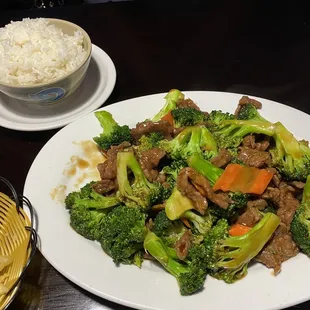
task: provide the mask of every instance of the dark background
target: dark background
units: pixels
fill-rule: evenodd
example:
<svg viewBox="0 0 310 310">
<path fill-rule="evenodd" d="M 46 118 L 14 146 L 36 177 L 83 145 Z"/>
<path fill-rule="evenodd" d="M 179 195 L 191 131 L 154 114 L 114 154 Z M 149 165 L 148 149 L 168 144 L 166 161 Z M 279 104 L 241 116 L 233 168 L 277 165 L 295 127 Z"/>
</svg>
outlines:
<svg viewBox="0 0 310 310">
<path fill-rule="evenodd" d="M 0 9 L 4 10 L 5 9 L 28 9 L 35 8 L 34 1 L 35 0 L 0 0 Z M 65 5 L 73 5 L 80 4 L 84 3 L 84 0 L 65 0 Z M 46 5 L 47 4 L 51 1 L 53 2 L 55 7 L 60 6 L 58 3 L 58 0 L 45 0 Z M 40 0 L 37 1 L 40 2 Z"/>
</svg>

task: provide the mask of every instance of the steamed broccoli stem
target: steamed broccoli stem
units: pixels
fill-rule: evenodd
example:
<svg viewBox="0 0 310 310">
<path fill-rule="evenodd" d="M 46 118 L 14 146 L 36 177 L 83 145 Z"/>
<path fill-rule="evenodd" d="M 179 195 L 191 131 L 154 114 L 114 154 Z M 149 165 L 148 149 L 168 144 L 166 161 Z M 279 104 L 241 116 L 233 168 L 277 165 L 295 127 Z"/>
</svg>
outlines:
<svg viewBox="0 0 310 310">
<path fill-rule="evenodd" d="M 171 111 L 173 118 L 174 122 L 174 126 L 177 128 L 191 126 L 204 122 L 208 119 L 207 118 L 206 114 L 196 109 L 189 107 L 185 107 L 187 108 L 181 108 L 175 109 Z"/>
<path fill-rule="evenodd" d="M 178 101 L 184 99 L 184 94 L 180 92 L 180 91 L 176 89 L 171 89 L 168 94 L 165 96 L 166 102 L 164 106 L 152 119 L 153 122 L 156 122 L 160 120 L 172 110 L 176 108 L 176 105 Z"/>
<path fill-rule="evenodd" d="M 138 267 L 139 268 L 141 268 L 143 261 L 143 252 L 144 251 L 140 250 L 138 251 L 134 254 L 132 263 Z"/>
<path fill-rule="evenodd" d="M 272 156 L 273 166 L 275 166 L 286 179 L 290 180 L 294 180 L 305 181 L 310 173 L 310 148 L 303 143 L 299 142 L 293 135 L 293 134 L 286 129 L 279 121 L 275 125 L 275 131 L 274 138 L 276 143 L 276 147 L 270 151 Z"/>
<path fill-rule="evenodd" d="M 207 160 L 204 159 L 201 155 L 197 154 L 192 154 L 187 160 L 189 167 L 193 168 L 194 169 L 200 174 L 207 178 L 211 185 L 213 186 L 222 174 L 225 171 L 222 169 L 217 167 Z"/>
<path fill-rule="evenodd" d="M 132 152 L 118 152 L 117 157 L 117 180 L 119 188 L 119 198 L 128 206 L 138 206 L 144 209 L 147 209 L 154 204 L 162 202 L 164 198 L 163 196 L 165 191 L 163 186 L 159 183 L 150 183 L 146 178 L 137 160 Z M 132 184 L 130 183 L 128 173 L 128 169 L 133 173 L 134 179 Z"/>
<path fill-rule="evenodd" d="M 106 197 L 98 194 L 97 198 L 93 199 L 81 198 L 76 199 L 75 202 L 76 205 L 80 205 L 85 207 L 89 209 L 97 209 L 97 210 L 109 208 L 120 204 L 120 202 L 118 198 L 114 196 L 112 196 Z"/>
<path fill-rule="evenodd" d="M 263 117 L 262 117 L 256 108 L 253 104 L 244 104 L 240 106 L 240 108 L 237 117 L 238 120 L 250 120 L 255 121 L 270 122 Z"/>
<path fill-rule="evenodd" d="M 203 154 L 207 157 L 211 157 L 217 154 L 217 145 L 215 140 L 207 128 L 197 126 L 192 127 L 187 127 L 176 137 L 172 141 L 164 140 L 160 142 L 159 147 L 166 151 L 169 157 L 174 160 L 185 160 L 191 155 L 196 153 Z"/>
<path fill-rule="evenodd" d="M 180 290 L 181 295 L 190 295 L 200 290 L 203 286 L 205 281 L 206 275 L 206 271 L 200 262 L 200 255 L 198 250 L 194 251 L 192 255 L 193 256 L 192 260 L 180 261 L 177 256 L 175 250 L 165 245 L 162 239 L 157 236 L 152 232 L 149 231 L 146 236 L 144 242 L 144 246 L 145 250 L 159 262 L 169 273 L 175 277 L 178 282 Z"/>
<path fill-rule="evenodd" d="M 300 144 L 291 132 L 290 132 L 284 127 L 282 123 L 278 122 L 276 123 L 275 124 L 275 135 L 274 137 L 277 145 L 282 147 L 280 156 L 281 155 L 288 154 L 297 159 L 299 159 L 303 157 L 303 153 L 300 147 Z"/>
<path fill-rule="evenodd" d="M 303 192 L 301 204 L 295 213 L 291 225 L 291 230 L 292 236 L 294 240 L 303 253 L 310 257 L 310 176 L 308 176 Z"/>
<path fill-rule="evenodd" d="M 242 138 L 247 135 L 255 133 L 256 134 L 263 134 L 269 136 L 273 136 L 274 132 L 274 125 L 268 122 L 240 120 L 225 120 L 219 125 L 219 129 L 216 134 L 220 134 L 227 135 L 234 137 L 238 137 Z"/>
<path fill-rule="evenodd" d="M 165 210 L 161 210 L 157 215 L 154 220 L 152 230 L 153 234 L 154 233 L 164 241 L 166 245 L 173 247 L 176 243 L 186 231 L 187 230 L 181 221 L 178 220 L 172 221 L 168 218 L 165 212 Z"/>
<path fill-rule="evenodd" d="M 104 129 L 105 133 L 106 134 L 108 135 L 112 133 L 114 129 L 114 127 L 118 125 L 116 121 L 114 119 L 111 113 L 110 113 L 106 111 L 96 111 L 98 112 L 94 112 L 94 113 L 102 128 Z"/>
<path fill-rule="evenodd" d="M 266 213 L 262 219 L 247 233 L 244 235 L 236 237 L 232 237 L 228 235 L 228 231 L 229 227 L 226 220 L 221 219 L 205 239 L 205 245 L 207 249 L 208 267 L 210 274 L 215 277 L 223 280 L 228 283 L 232 283 L 240 279 L 246 275 L 248 263 L 259 253 L 270 239 L 280 223 L 279 217 L 272 213 Z"/>
<path fill-rule="evenodd" d="M 218 261 L 217 265 L 218 267 L 230 269 L 237 268 L 253 259 L 262 249 L 271 237 L 277 228 L 280 223 L 280 219 L 276 215 L 272 213 L 267 213 L 248 233 L 242 236 L 234 237 L 229 237 L 224 240 L 223 241 L 220 246 L 222 253 L 220 261 Z M 227 248 L 229 250 L 227 253 Z"/>
<path fill-rule="evenodd" d="M 202 153 L 205 158 L 209 159 L 217 155 L 218 151 L 218 148 L 217 143 L 215 139 L 211 133 L 207 128 L 203 127 L 201 127 L 201 134 L 200 147 L 203 151 L 203 153 Z"/>
<path fill-rule="evenodd" d="M 185 196 L 183 196 L 179 190 L 175 187 L 173 190 L 171 195 L 167 200 L 165 204 L 165 211 L 168 218 L 172 221 L 176 220 L 181 218 L 183 214 L 187 211 L 194 209 L 194 207 L 193 203 L 190 199 Z"/>
<path fill-rule="evenodd" d="M 179 190 L 175 187 L 173 190 L 171 195 L 166 202 L 165 211 L 168 220 L 173 221 L 183 218 L 189 220 L 192 227 L 193 231 L 204 236 L 208 233 L 211 228 L 213 223 L 213 219 L 211 215 L 207 212 L 203 216 L 195 213 L 193 210 L 194 206 L 191 200 L 185 196 L 183 196 Z"/>
<path fill-rule="evenodd" d="M 102 150 L 107 150 L 113 145 L 118 145 L 125 141 L 132 142 L 132 138 L 130 130 L 127 125 L 121 126 L 115 121 L 110 113 L 106 111 L 96 111 L 95 115 L 100 123 L 100 124 L 104 131 L 99 136 L 92 138 Z"/>
<path fill-rule="evenodd" d="M 126 206 L 118 206 L 108 213 L 103 219 L 101 225 L 101 235 L 100 242 L 104 251 L 113 258 L 115 263 L 131 264 L 137 262 L 136 252 L 143 249 L 143 243 L 146 231 L 145 228 L 145 222 L 148 215 L 139 208 L 129 208 Z"/>
</svg>

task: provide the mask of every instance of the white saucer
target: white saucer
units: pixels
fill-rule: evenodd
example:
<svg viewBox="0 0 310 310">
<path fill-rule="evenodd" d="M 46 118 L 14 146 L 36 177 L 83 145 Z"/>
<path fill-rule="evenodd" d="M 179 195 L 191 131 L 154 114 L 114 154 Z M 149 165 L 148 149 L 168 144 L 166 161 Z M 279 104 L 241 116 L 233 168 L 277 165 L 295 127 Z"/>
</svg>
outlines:
<svg viewBox="0 0 310 310">
<path fill-rule="evenodd" d="M 79 88 L 72 94 L 54 106 L 49 106 L 41 107 L 34 104 L 28 103 L 14 99 L 0 93 L 0 126 L 14 130 L 31 131 L 39 131 L 58 128 L 66 125 L 76 119 L 98 108 L 107 100 L 114 88 L 116 80 L 116 72 L 114 64 L 109 56 L 101 49 L 93 44 L 92 56 L 86 76 Z"/>
</svg>

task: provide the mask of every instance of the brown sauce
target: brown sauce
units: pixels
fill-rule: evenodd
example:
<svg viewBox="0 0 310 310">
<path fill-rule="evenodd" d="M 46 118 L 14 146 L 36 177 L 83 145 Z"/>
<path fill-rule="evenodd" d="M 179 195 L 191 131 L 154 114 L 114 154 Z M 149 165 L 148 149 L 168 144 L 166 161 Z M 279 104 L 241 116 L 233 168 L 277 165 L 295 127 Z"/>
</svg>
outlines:
<svg viewBox="0 0 310 310">
<path fill-rule="evenodd" d="M 66 196 L 66 192 L 65 194 L 67 187 L 64 185 L 60 185 L 55 188 L 51 190 L 50 195 L 52 199 L 53 200 L 57 202 L 63 202 Z"/>
</svg>

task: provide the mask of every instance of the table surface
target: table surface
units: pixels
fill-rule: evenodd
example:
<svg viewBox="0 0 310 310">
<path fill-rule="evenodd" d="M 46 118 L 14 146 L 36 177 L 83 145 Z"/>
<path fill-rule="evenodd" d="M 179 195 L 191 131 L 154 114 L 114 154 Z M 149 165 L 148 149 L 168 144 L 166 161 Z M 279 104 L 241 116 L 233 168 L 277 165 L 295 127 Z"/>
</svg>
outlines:
<svg viewBox="0 0 310 310">
<path fill-rule="evenodd" d="M 66 19 L 81 25 L 90 35 L 93 43 L 105 50 L 114 61 L 117 71 L 117 82 L 113 93 L 104 105 L 137 96 L 167 91 L 172 88 L 178 88 L 184 90 L 213 90 L 242 93 L 259 96 L 278 101 L 297 108 L 310 114 L 310 69 L 310 37 L 309 10 L 301 2 L 287 1 L 234 1 L 222 0 L 210 2 L 197 0 L 182 4 L 171 1 L 170 5 L 163 1 L 156 1 L 156 5 L 148 1 L 144 1 L 73 6 L 43 10 L 15 11 L 0 11 L 0 26 L 23 17 L 54 17 Z M 62 276 L 38 252 L 28 271 L 21 291 L 9 309 L 128 309 L 96 297 L 76 286 Z M 45 143 L 55 134 L 57 130 L 30 133 L 8 130 L 0 127 L 0 174 L 10 179 L 20 193 L 22 192 L 27 172 L 36 155 Z M 310 302 L 289 309 L 305 310 L 310 308 Z"/>
</svg>

